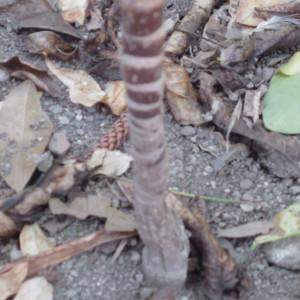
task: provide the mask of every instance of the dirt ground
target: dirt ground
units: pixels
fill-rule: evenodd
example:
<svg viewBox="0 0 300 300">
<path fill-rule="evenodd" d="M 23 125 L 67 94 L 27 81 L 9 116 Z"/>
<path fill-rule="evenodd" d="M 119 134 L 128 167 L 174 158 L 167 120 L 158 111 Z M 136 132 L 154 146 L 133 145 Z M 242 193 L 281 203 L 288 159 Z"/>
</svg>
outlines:
<svg viewBox="0 0 300 300">
<path fill-rule="evenodd" d="M 206 202 L 206 217 L 214 230 L 228 228 L 256 220 L 267 220 L 290 204 L 300 199 L 292 193 L 291 187 L 300 185 L 299 180 L 289 178 L 281 179 L 272 175 L 263 167 L 252 152 L 240 151 L 233 157 L 232 161 L 216 172 L 214 168 L 218 158 L 225 154 L 225 149 L 218 142 L 218 132 L 211 124 L 201 127 L 181 126 L 175 122 L 166 106 L 165 122 L 170 158 L 170 186 L 195 194 L 237 199 L 242 200 L 240 204 L 226 204 Z M 142 243 L 136 238 L 132 238 L 114 263 L 111 259 L 118 244 L 114 243 L 75 257 L 50 270 L 45 271 L 45 275 L 54 286 L 54 299 L 119 300 L 148 299 L 152 290 L 146 285 L 141 268 L 141 255 Z M 271 265 L 267 261 L 261 247 L 253 253 L 249 249 L 253 239 L 221 239 L 223 244 L 232 254 L 239 263 L 244 266 L 252 281 L 248 300 L 264 299 L 281 300 L 300 299 L 300 274 Z M 66 92 L 63 98 L 55 99 L 44 93 L 41 104 L 53 121 L 56 130 L 65 129 L 72 146 L 70 155 L 77 154 L 95 144 L 110 127 L 115 119 L 105 107 L 100 111 L 93 107 L 88 109 L 71 103 Z M 57 243 L 69 241 L 92 232 L 102 226 L 102 222 L 95 218 L 79 221 L 69 217 L 56 217 L 46 209 L 33 217 L 42 226 Z M 16 32 L 11 24 L 7 23 L 3 14 L 0 18 L 0 58 L 4 59 L 16 55 L 39 66 L 45 65 L 41 56 L 28 54 L 24 46 L 27 31 Z M 115 207 L 120 208 L 129 206 L 126 200 L 117 198 L 108 188 L 107 179 L 101 177 L 89 183 L 88 188 L 92 191 L 102 190 L 111 198 Z M 0 242 L 0 264 L 6 262 L 18 256 L 17 239 L 9 238 Z M 182 293 L 181 300 L 201 299 L 201 276 L 194 272 L 192 281 Z M 175 20 L 184 15 L 192 1 L 178 0 L 170 1 L 167 14 Z M 99 63 L 99 69 L 92 74 L 101 85 L 112 78 L 116 79 L 119 75 L 117 71 L 109 69 Z M 64 63 L 57 61 L 61 65 L 89 70 L 94 65 L 93 58 L 87 56 Z M 12 88 L 18 84 L 19 80 L 11 79 L 0 83 L 0 101 L 4 98 Z M 0 180 L 0 195 L 1 199 L 9 195 L 12 191 Z M 129 154 L 131 150 L 130 142 L 126 141 L 122 149 Z M 131 171 L 126 176 L 131 179 Z M 209 149 L 208 153 L 202 149 Z"/>
</svg>

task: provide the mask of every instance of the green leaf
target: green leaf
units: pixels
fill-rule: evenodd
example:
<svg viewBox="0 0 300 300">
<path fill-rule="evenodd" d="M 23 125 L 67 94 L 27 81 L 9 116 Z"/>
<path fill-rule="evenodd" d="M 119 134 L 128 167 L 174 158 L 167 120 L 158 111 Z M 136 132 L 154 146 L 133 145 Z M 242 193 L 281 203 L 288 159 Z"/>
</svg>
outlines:
<svg viewBox="0 0 300 300">
<path fill-rule="evenodd" d="M 259 245 L 291 237 L 300 235 L 300 203 L 296 203 L 291 205 L 281 212 L 274 216 L 272 223 L 273 227 L 272 231 L 268 234 L 257 237 L 253 242 L 252 249 L 255 249 Z"/>
<path fill-rule="evenodd" d="M 272 131 L 287 134 L 296 134 L 300 133 L 300 120 L 299 116 L 300 108 L 300 94 L 299 90 L 300 84 L 300 72 L 296 75 L 292 76 L 288 76 L 279 72 L 275 75 L 274 75 L 271 81 L 269 89 L 264 99 L 263 119 L 264 125 L 266 128 Z"/>
<path fill-rule="evenodd" d="M 296 75 L 300 73 L 300 52 L 296 52 L 289 60 L 287 64 L 283 65 L 279 70 L 279 72 L 283 73 L 285 75 L 291 76 Z"/>
</svg>

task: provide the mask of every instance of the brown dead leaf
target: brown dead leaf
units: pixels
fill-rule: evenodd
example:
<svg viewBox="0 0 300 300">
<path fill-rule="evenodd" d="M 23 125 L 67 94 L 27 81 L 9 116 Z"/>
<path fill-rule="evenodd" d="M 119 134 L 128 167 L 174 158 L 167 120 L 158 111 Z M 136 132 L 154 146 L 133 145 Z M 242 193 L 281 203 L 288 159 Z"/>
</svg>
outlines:
<svg viewBox="0 0 300 300">
<path fill-rule="evenodd" d="M 136 224 L 134 216 L 131 214 L 120 211 L 114 208 L 111 207 L 107 209 L 107 220 L 105 224 L 105 230 L 108 232 L 131 232 L 136 230 Z"/>
<path fill-rule="evenodd" d="M 0 300 L 5 300 L 9 298 L 11 296 L 17 293 L 18 290 L 22 283 L 26 278 L 28 274 L 28 263 L 25 261 L 12 265 L 1 266 L 0 271 Z"/>
<path fill-rule="evenodd" d="M 102 100 L 105 95 L 105 93 L 94 79 L 87 73 L 83 70 L 74 70 L 66 68 L 57 68 L 50 60 L 46 58 L 46 64 L 51 72 L 61 81 L 69 88 L 69 93 L 70 99 L 73 103 L 80 104 L 87 107 L 90 107 L 102 101 Z"/>
<path fill-rule="evenodd" d="M 26 46 L 27 50 L 31 53 L 40 54 L 45 54 L 49 56 L 53 56 L 63 60 L 68 60 L 73 57 L 77 53 L 77 48 L 72 46 L 65 41 L 57 34 L 53 32 L 49 31 L 38 31 L 40 32 L 35 32 L 28 35 L 26 42 Z"/>
<path fill-rule="evenodd" d="M 5 14 L 7 18 L 10 22 L 10 24 L 15 24 L 19 28 L 34 28 L 44 30 L 50 30 L 58 32 L 72 36 L 76 38 L 80 39 L 81 37 L 72 26 L 65 22 L 60 14 L 60 13 L 55 12 L 47 0 L 17 0 L 14 4 L 0 8 L 0 12 Z"/>
<path fill-rule="evenodd" d="M 38 159 L 45 149 L 51 136 L 53 127 L 49 117 L 42 110 L 40 102 L 41 93 L 37 92 L 34 85 L 31 81 L 26 81 L 14 88 L 5 99 L 0 114 L 0 162 L 0 173 L 9 186 L 18 192 L 22 191 L 28 182 L 34 171 L 38 163 Z"/>
<path fill-rule="evenodd" d="M 297 15 L 300 10 L 300 5 L 299 1 L 283 0 L 263 0 L 265 1 L 257 0 L 241 0 L 237 11 L 236 18 L 236 22 L 248 26 L 252 26 L 254 27 L 261 23 L 266 17 L 270 17 L 277 13 L 283 13 L 287 15 Z M 266 14 L 261 14 L 258 12 L 264 12 Z M 266 12 L 270 12 L 268 14 Z"/>
<path fill-rule="evenodd" d="M 218 235 L 219 237 L 228 238 L 243 238 L 255 236 L 261 234 L 265 234 L 269 232 L 272 227 L 272 222 L 270 221 L 255 221 L 253 222 L 247 223 L 242 225 L 227 229 L 219 229 L 218 231 Z"/>
<path fill-rule="evenodd" d="M 5 214 L 1 212 L 0 213 L 0 237 L 4 237 L 9 236 L 17 232 L 18 230 L 18 228 L 14 221 L 8 216 Z"/>
<path fill-rule="evenodd" d="M 51 284 L 43 277 L 36 277 L 25 281 L 20 287 L 16 296 L 14 300 L 51 300 L 53 299 L 53 288 Z"/>
<path fill-rule="evenodd" d="M 33 81 L 38 88 L 48 93 L 54 97 L 58 97 L 61 93 L 60 87 L 55 82 L 51 76 L 47 71 L 38 68 L 31 64 L 20 59 L 19 57 L 15 56 L 3 62 L 0 62 L 0 66 L 4 68 L 11 76 L 24 80 L 25 79 L 29 79 Z"/>
<path fill-rule="evenodd" d="M 127 106 L 125 96 L 125 86 L 123 81 L 112 81 L 107 84 L 105 89 L 106 95 L 102 100 L 101 103 L 102 103 L 108 106 L 113 114 L 119 116 L 124 112 Z"/>
<path fill-rule="evenodd" d="M 114 232 L 109 233 L 102 230 L 99 230 L 87 236 L 59 246 L 38 255 L 25 257 L 13 262 L 7 264 L 0 267 L 0 292 L 2 287 L 6 288 L 5 284 L 7 280 L 10 288 L 11 286 L 15 290 L 19 287 L 21 282 L 26 278 L 23 277 L 30 277 L 36 274 L 42 270 L 52 266 L 54 266 L 71 258 L 74 256 L 90 250 L 98 246 L 111 242 L 129 238 L 135 236 L 136 232 L 128 232 L 124 233 Z M 19 281 L 18 285 L 11 281 L 11 276 L 15 281 L 20 274 L 22 270 L 27 267 L 26 272 L 28 270 L 27 274 L 23 271 L 25 273 Z M 1 291 L 0 298 L 2 295 Z"/>
<path fill-rule="evenodd" d="M 56 215 L 69 215 L 77 218 L 78 219 L 85 219 L 89 216 L 95 216 L 101 218 L 107 218 L 107 208 L 110 207 L 110 200 L 100 194 L 94 195 L 87 195 L 83 194 L 78 196 L 68 205 L 56 198 L 52 198 L 49 202 L 49 207 L 51 212 Z"/>
<path fill-rule="evenodd" d="M 166 74 L 166 85 L 167 89 L 166 94 L 166 99 L 175 118 L 180 124 L 185 125 L 193 125 L 197 126 L 203 123 L 202 112 L 199 105 L 197 101 L 197 97 L 188 75 L 186 71 L 181 67 L 175 64 L 169 60 L 164 60 L 164 70 Z"/>
<path fill-rule="evenodd" d="M 71 23 L 75 23 L 79 25 L 83 25 L 85 20 L 86 14 L 87 9 L 89 4 L 89 0 L 58 0 L 58 6 L 60 10 L 62 13 L 63 19 L 67 22 Z"/>
<path fill-rule="evenodd" d="M 108 176 L 120 176 L 124 174 L 129 168 L 133 159 L 130 155 L 117 150 L 112 151 L 105 149 L 96 149 L 89 160 L 87 161 L 87 165 L 90 170 L 97 168 L 93 174 L 100 174 Z"/>
<path fill-rule="evenodd" d="M 54 248 L 55 246 L 54 242 L 49 240 L 46 236 L 45 234 L 37 223 L 35 223 L 31 225 L 25 225 L 22 230 L 19 237 L 20 247 L 21 251 L 24 256 L 28 256 L 37 255 L 43 252 Z"/>
<path fill-rule="evenodd" d="M 91 31 L 94 30 L 103 29 L 104 23 L 105 22 L 103 18 L 100 10 L 96 7 L 94 7 L 93 10 L 90 11 L 90 19 L 87 25 L 86 24 L 87 30 Z"/>
</svg>

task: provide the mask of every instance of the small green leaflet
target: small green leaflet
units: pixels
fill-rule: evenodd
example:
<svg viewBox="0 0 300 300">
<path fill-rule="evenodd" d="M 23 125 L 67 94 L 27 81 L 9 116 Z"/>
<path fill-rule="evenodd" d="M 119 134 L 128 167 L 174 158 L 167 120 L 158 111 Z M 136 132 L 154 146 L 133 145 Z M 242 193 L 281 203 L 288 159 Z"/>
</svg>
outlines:
<svg viewBox="0 0 300 300">
<path fill-rule="evenodd" d="M 269 234 L 258 236 L 254 241 L 251 248 L 254 249 L 259 245 L 291 237 L 300 235 L 300 203 L 296 203 L 291 205 L 281 212 L 275 215 L 272 221 L 273 228 Z"/>
<path fill-rule="evenodd" d="M 264 99 L 263 120 L 265 127 L 272 131 L 287 134 L 296 134 L 300 133 L 300 120 L 299 116 L 300 110 L 300 52 L 296 52 L 291 58 L 287 64 L 283 65 L 273 77 L 270 84 L 269 89 Z"/>
</svg>

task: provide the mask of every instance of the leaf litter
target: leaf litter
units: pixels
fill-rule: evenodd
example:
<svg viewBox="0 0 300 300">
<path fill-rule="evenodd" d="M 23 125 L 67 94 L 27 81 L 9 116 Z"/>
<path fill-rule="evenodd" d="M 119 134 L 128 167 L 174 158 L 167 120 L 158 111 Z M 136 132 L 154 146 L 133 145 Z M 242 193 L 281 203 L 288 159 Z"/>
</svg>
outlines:
<svg viewBox="0 0 300 300">
<path fill-rule="evenodd" d="M 197 59 L 190 59 L 184 60 L 200 66 L 201 70 L 194 70 L 190 78 L 184 68 L 174 63 L 170 63 L 167 75 L 173 72 L 178 78 L 174 82 L 167 80 L 167 100 L 176 120 L 181 124 L 191 124 L 197 126 L 206 122 L 211 122 L 222 131 L 231 132 L 230 138 L 241 136 L 253 142 L 253 149 L 262 163 L 265 158 L 274 165 L 268 165 L 268 169 L 278 176 L 286 177 L 299 175 L 299 169 L 295 162 L 299 161 L 299 143 L 296 138 L 269 132 L 263 127 L 260 120 L 261 112 L 261 100 L 265 91 L 260 85 L 268 85 L 268 77 L 253 72 L 253 65 L 247 60 L 258 57 L 272 49 L 286 49 L 298 43 L 300 37 L 297 33 L 297 29 L 289 16 L 284 17 L 276 15 L 280 12 L 297 12 L 296 7 L 287 6 L 287 1 L 281 0 L 281 9 L 275 1 L 265 1 L 262 6 L 260 1 L 239 1 L 247 5 L 246 9 L 250 9 L 250 19 L 241 18 L 238 25 L 224 22 L 224 7 L 215 10 L 215 14 L 209 18 L 209 13 L 215 5 L 214 1 L 207 1 L 207 10 L 198 9 L 201 17 L 191 23 L 194 15 L 190 13 L 180 22 L 183 27 L 175 28 L 173 36 L 184 43 L 178 43 L 179 47 L 169 52 L 173 58 L 179 53 L 185 51 L 188 44 L 188 36 L 194 33 L 188 32 L 198 22 L 204 25 L 208 18 L 200 45 L 200 51 Z M 90 195 L 78 194 L 71 203 L 51 198 L 50 205 L 55 203 L 57 210 L 61 213 L 79 218 L 84 218 L 95 213 L 97 207 L 91 208 L 98 201 L 89 202 Z M 95 151 L 92 159 L 88 160 L 88 171 L 95 173 L 94 168 L 102 169 L 99 174 L 108 174 L 113 177 L 125 173 L 130 164 L 131 160 L 124 157 L 124 163 L 113 163 L 119 154 L 114 153 L 109 163 L 104 163 L 105 158 L 111 155 L 106 153 Z M 239 238 L 252 236 L 266 232 L 270 226 L 268 221 L 255 221 L 233 228 L 219 230 L 219 235 L 230 238 Z M 107 106 L 111 108 L 112 113 L 119 115 L 127 108 L 124 102 L 122 82 L 110 82 L 110 86 L 117 85 L 105 90 L 102 98 L 108 101 Z M 106 222 L 107 228 L 114 228 L 116 220 L 120 220 L 115 229 L 119 230 L 126 229 L 127 223 L 122 225 L 122 212 L 113 209 L 108 202 L 103 201 L 103 207 L 99 209 L 98 216 L 104 218 L 108 215 L 116 215 L 112 223 Z M 76 168 L 86 168 L 85 164 L 79 164 L 75 163 L 76 167 L 66 164 L 62 166 L 63 171 L 71 170 L 68 178 L 69 182 L 75 181 Z M 282 66 L 282 74 L 286 76 L 294 76 L 297 69 L 297 63 L 293 62 L 286 70 Z M 45 52 L 49 55 L 59 55 L 54 44 L 45 49 L 41 48 L 37 53 Z M 200 86 L 200 96 L 201 104 L 197 103 L 199 99 L 197 92 L 198 82 Z M 68 52 L 62 54 L 61 59 L 69 59 Z M 231 17 L 236 18 L 236 14 L 234 10 L 229 12 Z M 241 4 L 237 6 L 238 13 L 244 8 Z M 99 23 L 94 26 L 102 26 L 100 15 L 98 14 Z M 193 77 L 198 71 L 200 82 Z M 238 102 L 238 112 L 233 112 Z M 91 101 L 87 106 L 92 106 L 96 104 Z M 75 21 L 77 25 L 84 21 Z M 244 24 L 253 26 L 246 28 Z M 130 231 L 135 228 L 129 226 Z M 194 1 L 198 4 L 203 2 Z"/>
<path fill-rule="evenodd" d="M 13 89 L 5 99 L 0 114 L 0 136 L 2 137 L 0 141 L 0 150 L 1 162 L 0 173 L 2 177 L 7 183 L 11 187 L 18 192 L 22 191 L 28 182 L 37 166 L 40 157 L 46 148 L 53 130 L 53 126 L 49 118 L 46 113 L 42 111 L 40 101 L 41 93 L 37 91 L 35 87 L 31 81 L 25 81 Z"/>
</svg>

